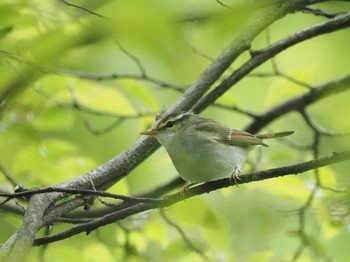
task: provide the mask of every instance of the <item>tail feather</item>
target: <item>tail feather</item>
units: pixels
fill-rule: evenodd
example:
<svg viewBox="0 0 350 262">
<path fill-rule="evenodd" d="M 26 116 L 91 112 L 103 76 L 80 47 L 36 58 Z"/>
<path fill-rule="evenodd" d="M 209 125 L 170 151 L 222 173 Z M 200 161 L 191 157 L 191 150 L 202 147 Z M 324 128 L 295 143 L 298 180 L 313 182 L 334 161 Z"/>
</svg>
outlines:
<svg viewBox="0 0 350 262">
<path fill-rule="evenodd" d="M 284 132 L 279 132 L 264 134 L 259 134 L 255 136 L 259 139 L 267 139 L 278 138 L 288 136 L 293 134 L 295 132 L 293 131 L 282 131 Z"/>
</svg>

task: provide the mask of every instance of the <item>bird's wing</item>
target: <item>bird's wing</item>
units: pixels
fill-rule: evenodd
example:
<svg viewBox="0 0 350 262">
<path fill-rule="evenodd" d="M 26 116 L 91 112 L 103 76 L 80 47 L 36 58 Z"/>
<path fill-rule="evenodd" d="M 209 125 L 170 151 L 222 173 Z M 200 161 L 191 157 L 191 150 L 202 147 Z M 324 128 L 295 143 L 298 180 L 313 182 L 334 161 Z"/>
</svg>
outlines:
<svg viewBox="0 0 350 262">
<path fill-rule="evenodd" d="M 198 123 L 196 129 L 201 130 L 207 130 L 208 134 L 216 134 L 215 139 L 234 146 L 248 147 L 249 146 L 260 145 L 267 146 L 262 140 L 251 134 L 247 132 L 230 128 L 216 121 L 212 120 L 213 121 L 207 121 Z"/>
<path fill-rule="evenodd" d="M 244 131 L 233 129 L 231 129 L 230 135 L 228 139 L 228 143 L 232 145 L 245 147 L 257 145 L 262 145 L 267 147 L 267 146 L 263 141 L 256 137 L 256 136 Z"/>
</svg>

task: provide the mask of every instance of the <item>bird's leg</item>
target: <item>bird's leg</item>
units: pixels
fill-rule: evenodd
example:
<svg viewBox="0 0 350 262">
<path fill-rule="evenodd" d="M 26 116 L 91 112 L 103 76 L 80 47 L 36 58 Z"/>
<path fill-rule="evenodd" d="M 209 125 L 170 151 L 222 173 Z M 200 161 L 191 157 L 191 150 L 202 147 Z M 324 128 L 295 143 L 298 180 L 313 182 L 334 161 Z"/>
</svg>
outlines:
<svg viewBox="0 0 350 262">
<path fill-rule="evenodd" d="M 235 184 L 238 185 L 238 184 L 237 180 L 241 180 L 241 177 L 240 179 L 239 175 L 241 171 L 241 169 L 237 167 L 236 167 L 230 176 L 230 182 Z"/>
<path fill-rule="evenodd" d="M 189 192 L 190 187 L 195 186 L 193 185 L 199 184 L 195 182 L 191 182 L 189 183 L 188 183 L 182 188 L 181 193 L 183 198 L 185 198 L 187 193 Z"/>
</svg>

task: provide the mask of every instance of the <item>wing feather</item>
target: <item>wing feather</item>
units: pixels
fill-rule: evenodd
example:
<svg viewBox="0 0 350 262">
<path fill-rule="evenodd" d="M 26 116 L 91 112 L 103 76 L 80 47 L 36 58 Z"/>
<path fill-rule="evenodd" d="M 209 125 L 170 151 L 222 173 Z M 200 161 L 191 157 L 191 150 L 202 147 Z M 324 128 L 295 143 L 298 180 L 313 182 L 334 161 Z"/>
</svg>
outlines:
<svg viewBox="0 0 350 262">
<path fill-rule="evenodd" d="M 229 143 L 230 144 L 232 145 L 245 147 L 257 145 L 262 145 L 267 147 L 267 146 L 263 141 L 256 137 L 256 136 L 244 131 L 233 129 L 231 129 L 231 133 Z"/>
<path fill-rule="evenodd" d="M 262 140 L 251 134 L 247 132 L 230 128 L 220 123 L 210 119 L 207 119 L 207 121 L 203 121 L 197 124 L 196 130 L 205 130 L 211 134 L 217 134 L 216 140 L 223 142 L 233 146 L 250 147 L 248 146 L 260 145 L 267 146 Z"/>
</svg>

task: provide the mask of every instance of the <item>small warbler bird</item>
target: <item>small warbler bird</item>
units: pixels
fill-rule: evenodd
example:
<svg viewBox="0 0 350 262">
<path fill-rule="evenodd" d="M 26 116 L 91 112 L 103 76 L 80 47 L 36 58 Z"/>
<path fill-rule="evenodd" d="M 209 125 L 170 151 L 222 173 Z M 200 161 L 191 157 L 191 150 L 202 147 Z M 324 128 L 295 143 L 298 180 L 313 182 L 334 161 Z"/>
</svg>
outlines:
<svg viewBox="0 0 350 262">
<path fill-rule="evenodd" d="M 274 133 L 254 135 L 240 130 L 230 128 L 214 120 L 190 113 L 181 113 L 177 114 L 172 114 L 157 123 L 155 127 L 149 130 L 141 132 L 140 134 L 155 137 L 166 150 L 180 176 L 190 184 L 201 183 L 228 177 L 235 179 L 239 179 L 239 174 L 246 159 L 248 150 L 253 146 L 268 146 L 261 140 L 266 139 L 283 137 L 291 135 L 295 131 L 290 131 Z"/>
</svg>

